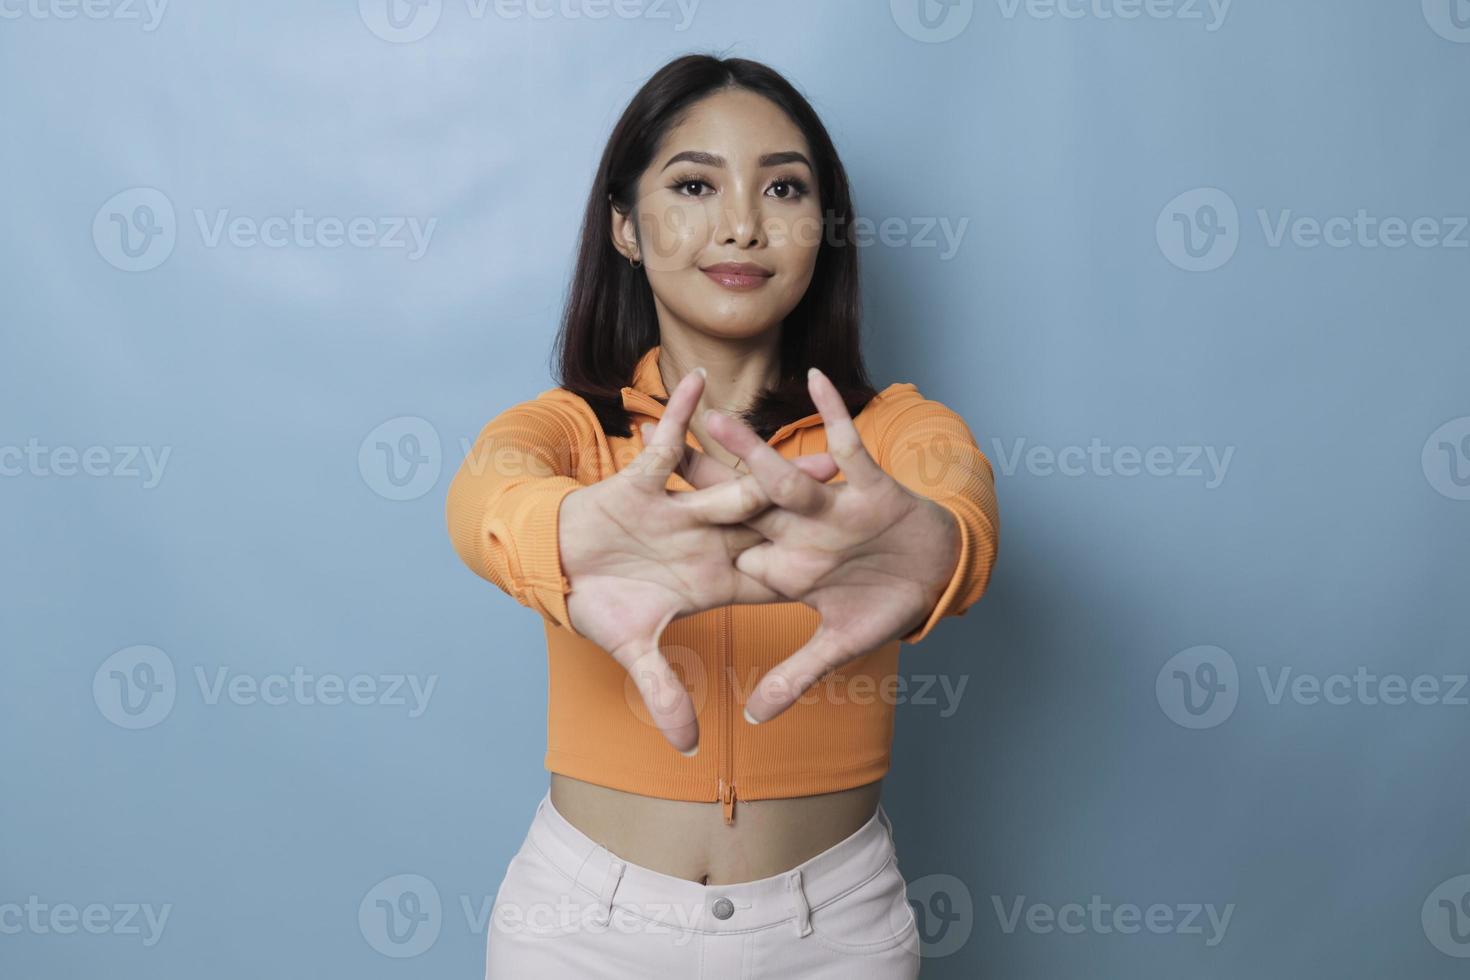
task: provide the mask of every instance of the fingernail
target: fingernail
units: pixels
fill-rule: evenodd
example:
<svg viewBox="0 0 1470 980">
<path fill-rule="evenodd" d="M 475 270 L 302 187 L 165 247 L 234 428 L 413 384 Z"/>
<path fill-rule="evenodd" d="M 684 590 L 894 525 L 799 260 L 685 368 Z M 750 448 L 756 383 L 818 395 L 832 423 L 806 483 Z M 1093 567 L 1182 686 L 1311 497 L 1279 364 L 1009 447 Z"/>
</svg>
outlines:
<svg viewBox="0 0 1470 980">
<path fill-rule="evenodd" d="M 680 754 L 686 757 L 692 757 L 697 755 L 699 747 L 697 743 L 694 747 L 686 751 L 680 749 Z"/>
<path fill-rule="evenodd" d="M 703 377 L 707 375 L 707 370 L 702 366 L 700 366 L 695 369 L 695 373 L 697 373 Z"/>
<path fill-rule="evenodd" d="M 751 715 L 747 707 L 743 709 L 743 715 L 746 721 L 754 726 L 761 723 Z"/>
</svg>

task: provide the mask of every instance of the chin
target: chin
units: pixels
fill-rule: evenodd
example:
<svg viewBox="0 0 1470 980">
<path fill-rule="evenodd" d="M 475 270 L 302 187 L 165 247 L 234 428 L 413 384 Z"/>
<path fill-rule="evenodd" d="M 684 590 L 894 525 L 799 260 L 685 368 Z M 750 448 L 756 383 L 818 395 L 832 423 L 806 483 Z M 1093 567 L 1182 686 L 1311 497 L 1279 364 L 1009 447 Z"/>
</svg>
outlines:
<svg viewBox="0 0 1470 980">
<path fill-rule="evenodd" d="M 700 329 L 710 335 L 732 340 L 745 340 L 759 337 L 779 327 L 783 318 L 767 310 L 755 311 L 734 309 L 717 311 L 698 320 Z"/>
</svg>

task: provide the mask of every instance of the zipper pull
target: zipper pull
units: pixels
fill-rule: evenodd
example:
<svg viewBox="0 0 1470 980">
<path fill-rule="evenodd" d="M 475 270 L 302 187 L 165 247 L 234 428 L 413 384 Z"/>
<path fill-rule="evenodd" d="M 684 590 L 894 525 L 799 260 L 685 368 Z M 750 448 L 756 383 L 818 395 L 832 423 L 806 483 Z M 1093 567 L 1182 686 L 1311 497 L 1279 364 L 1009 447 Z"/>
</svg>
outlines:
<svg viewBox="0 0 1470 980">
<path fill-rule="evenodd" d="M 721 778 L 720 783 L 720 793 L 723 804 L 724 822 L 731 825 L 734 821 L 734 808 L 736 797 L 736 792 L 733 784 L 727 784 Z"/>
</svg>

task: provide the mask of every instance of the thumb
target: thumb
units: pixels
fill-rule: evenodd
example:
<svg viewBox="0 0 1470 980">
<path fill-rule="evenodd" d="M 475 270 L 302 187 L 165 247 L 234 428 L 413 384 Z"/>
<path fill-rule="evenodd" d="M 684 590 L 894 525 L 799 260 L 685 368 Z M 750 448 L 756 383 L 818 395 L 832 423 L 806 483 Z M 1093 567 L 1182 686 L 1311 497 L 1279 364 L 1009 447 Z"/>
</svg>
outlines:
<svg viewBox="0 0 1470 980">
<path fill-rule="evenodd" d="M 658 639 L 667 623 L 675 617 L 672 609 L 658 627 L 649 641 L 632 641 L 613 652 L 614 658 L 623 666 L 649 714 L 651 721 L 678 752 L 691 756 L 698 750 L 699 733 L 696 712 L 688 690 L 676 674 L 660 649 Z"/>
<path fill-rule="evenodd" d="M 831 670 L 853 658 L 837 632 L 820 625 L 806 644 L 765 674 L 755 686 L 745 707 L 745 718 L 755 725 L 778 715 L 794 705 L 804 692 Z"/>
</svg>

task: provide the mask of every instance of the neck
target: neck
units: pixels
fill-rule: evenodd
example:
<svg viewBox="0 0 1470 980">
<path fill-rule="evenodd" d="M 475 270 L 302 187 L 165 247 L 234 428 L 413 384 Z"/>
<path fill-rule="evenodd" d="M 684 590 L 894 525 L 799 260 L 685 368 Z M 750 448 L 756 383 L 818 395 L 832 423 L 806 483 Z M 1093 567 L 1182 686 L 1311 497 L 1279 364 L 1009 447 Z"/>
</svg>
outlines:
<svg viewBox="0 0 1470 980">
<path fill-rule="evenodd" d="M 707 376 L 697 413 L 709 408 L 728 414 L 738 414 L 752 405 L 761 391 L 776 384 L 780 376 L 780 330 L 772 330 L 750 338 L 721 338 L 679 331 L 665 331 L 660 339 L 659 371 L 667 392 L 671 391 L 688 372 L 700 367 L 706 368 Z"/>
</svg>

